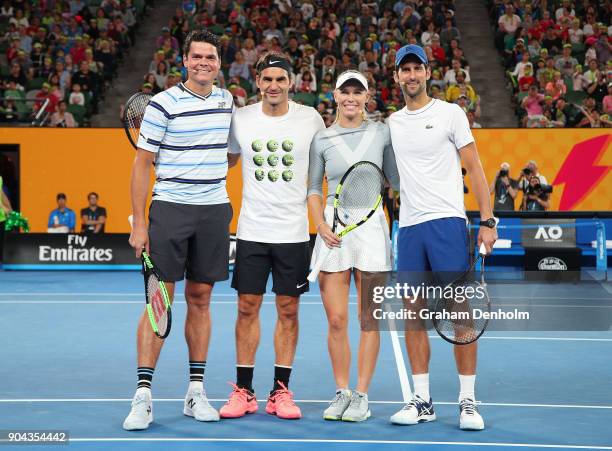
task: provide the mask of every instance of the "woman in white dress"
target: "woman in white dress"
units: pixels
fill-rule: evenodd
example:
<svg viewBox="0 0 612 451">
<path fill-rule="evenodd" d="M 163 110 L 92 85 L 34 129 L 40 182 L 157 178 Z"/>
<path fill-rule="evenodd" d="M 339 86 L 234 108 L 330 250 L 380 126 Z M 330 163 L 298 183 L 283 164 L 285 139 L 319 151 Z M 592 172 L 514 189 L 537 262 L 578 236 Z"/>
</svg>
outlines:
<svg viewBox="0 0 612 451">
<path fill-rule="evenodd" d="M 312 261 L 316 261 L 317 255 L 324 246 L 335 247 L 322 267 L 319 276 L 321 295 L 329 323 L 328 346 L 337 389 L 336 395 L 324 413 L 324 418 L 328 420 L 363 421 L 370 416 L 367 391 L 374 372 L 380 344 L 379 331 L 374 327 L 364 327 L 366 320 L 361 300 L 362 284 L 376 280 L 380 283 L 392 266 L 392 261 L 387 221 L 381 206 L 369 220 L 340 240 L 330 227 L 333 222 L 333 195 L 340 180 L 349 167 L 360 161 L 370 161 L 379 166 L 395 188 L 399 183 L 388 127 L 383 123 L 365 120 L 365 106 L 368 99 L 368 83 L 366 77 L 356 71 L 348 70 L 339 75 L 334 92 L 334 98 L 337 105 L 337 120 L 331 127 L 316 134 L 311 145 L 309 175 L 308 205 L 317 227 L 317 239 Z M 358 382 L 355 390 L 349 390 L 349 374 L 351 354 L 347 331 L 351 275 L 354 279 L 358 294 L 358 311 L 362 327 L 358 355 Z M 322 185 L 324 176 L 327 180 L 329 194 L 324 202 Z M 367 298 L 364 308 L 371 303 Z"/>
</svg>

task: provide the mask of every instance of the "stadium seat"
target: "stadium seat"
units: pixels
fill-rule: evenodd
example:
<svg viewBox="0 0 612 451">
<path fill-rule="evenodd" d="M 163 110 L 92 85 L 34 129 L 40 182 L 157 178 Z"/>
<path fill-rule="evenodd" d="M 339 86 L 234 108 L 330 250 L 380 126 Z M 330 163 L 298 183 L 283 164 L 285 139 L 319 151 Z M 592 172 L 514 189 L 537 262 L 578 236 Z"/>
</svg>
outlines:
<svg viewBox="0 0 612 451">
<path fill-rule="evenodd" d="M 240 85 L 247 93 L 247 97 L 250 97 L 253 93 L 253 88 L 251 82 L 245 79 L 241 78 L 240 79 Z"/>
<path fill-rule="evenodd" d="M 34 89 L 26 92 L 25 97 L 26 100 L 34 100 L 36 99 L 36 95 L 41 91 L 38 89 Z"/>
<path fill-rule="evenodd" d="M 588 94 L 586 92 L 582 91 L 568 91 L 566 94 L 566 99 L 568 103 L 573 103 L 579 105 L 581 105 L 583 101 L 587 98 Z"/>
<path fill-rule="evenodd" d="M 314 107 L 315 106 L 317 97 L 314 93 L 307 93 L 299 92 L 294 95 L 293 98 L 294 101 L 303 103 L 305 105 Z"/>
<path fill-rule="evenodd" d="M 71 113 L 74 117 L 75 121 L 80 125 L 78 126 L 82 126 L 84 121 L 86 112 L 86 108 L 84 106 L 78 105 L 68 105 L 67 107 L 67 111 Z"/>
<path fill-rule="evenodd" d="M 32 110 L 30 106 L 25 102 L 21 101 L 16 101 L 15 104 L 20 120 L 26 120 L 32 112 Z"/>
<path fill-rule="evenodd" d="M 134 0 L 133 3 L 134 6 L 136 10 L 136 14 L 139 16 L 144 13 L 145 8 L 146 4 L 145 5 L 145 0 Z"/>
<path fill-rule="evenodd" d="M 43 84 L 47 81 L 47 79 L 42 77 L 38 77 L 31 80 L 27 83 L 26 87 L 26 91 L 37 90 L 41 89 Z"/>
</svg>

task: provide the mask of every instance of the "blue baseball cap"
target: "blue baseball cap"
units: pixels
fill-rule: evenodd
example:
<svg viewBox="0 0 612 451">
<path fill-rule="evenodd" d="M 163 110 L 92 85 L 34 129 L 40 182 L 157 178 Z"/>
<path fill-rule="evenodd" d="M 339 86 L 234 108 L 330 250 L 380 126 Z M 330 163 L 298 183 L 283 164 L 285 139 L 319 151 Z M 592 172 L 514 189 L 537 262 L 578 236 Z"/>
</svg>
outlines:
<svg viewBox="0 0 612 451">
<path fill-rule="evenodd" d="M 410 44 L 402 47 L 396 52 L 395 66 L 399 67 L 405 58 L 410 55 L 414 55 L 424 64 L 428 65 L 428 59 L 426 54 L 423 48 L 417 45 Z"/>
</svg>

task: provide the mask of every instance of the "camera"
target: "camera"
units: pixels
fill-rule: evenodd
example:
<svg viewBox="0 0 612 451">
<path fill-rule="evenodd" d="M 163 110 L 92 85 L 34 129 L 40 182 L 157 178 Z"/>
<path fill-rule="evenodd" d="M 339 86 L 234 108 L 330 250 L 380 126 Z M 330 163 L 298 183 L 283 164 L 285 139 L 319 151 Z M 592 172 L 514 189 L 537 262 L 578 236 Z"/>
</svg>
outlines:
<svg viewBox="0 0 612 451">
<path fill-rule="evenodd" d="M 546 194 L 551 194 L 553 191 L 553 187 L 550 185 L 544 185 L 539 183 L 534 185 L 529 185 L 526 190 L 526 194 L 528 195 L 533 194 L 537 195 Z"/>
<path fill-rule="evenodd" d="M 528 167 L 527 167 L 522 170 L 522 171 L 525 176 L 530 176 L 532 174 L 532 170 Z"/>
<path fill-rule="evenodd" d="M 499 176 L 500 178 L 503 177 L 507 177 L 509 174 L 508 170 L 505 169 L 501 169 L 499 172 Z"/>
</svg>

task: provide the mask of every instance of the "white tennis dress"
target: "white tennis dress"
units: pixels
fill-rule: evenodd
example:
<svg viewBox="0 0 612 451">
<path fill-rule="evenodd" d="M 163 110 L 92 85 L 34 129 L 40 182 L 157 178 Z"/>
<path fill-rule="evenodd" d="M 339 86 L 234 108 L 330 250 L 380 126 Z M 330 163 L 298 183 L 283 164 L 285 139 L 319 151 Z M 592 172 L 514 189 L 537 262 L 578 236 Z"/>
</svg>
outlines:
<svg viewBox="0 0 612 451">
<path fill-rule="evenodd" d="M 353 230 L 343 237 L 341 248 L 334 248 L 320 269 L 327 272 L 339 272 L 354 268 L 363 271 L 373 272 L 390 271 L 392 267 L 392 260 L 391 247 L 388 224 L 381 205 L 365 223 Z M 317 261 L 317 256 L 322 246 L 326 246 L 320 235 L 317 235 L 312 261 Z M 325 220 L 331 227 L 333 223 L 333 207 L 325 206 Z M 338 225 L 337 233 L 344 229 Z"/>
</svg>

